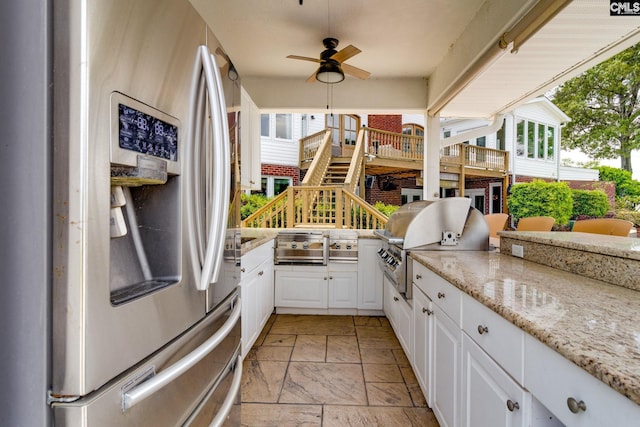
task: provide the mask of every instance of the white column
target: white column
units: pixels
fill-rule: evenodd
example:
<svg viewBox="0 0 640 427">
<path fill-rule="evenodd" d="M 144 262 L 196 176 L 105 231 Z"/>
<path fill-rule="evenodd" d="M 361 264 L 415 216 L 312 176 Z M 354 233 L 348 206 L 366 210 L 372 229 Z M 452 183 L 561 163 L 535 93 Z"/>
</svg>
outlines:
<svg viewBox="0 0 640 427">
<path fill-rule="evenodd" d="M 425 132 L 423 178 L 424 178 L 423 191 L 423 199 L 428 200 L 437 200 L 440 196 L 440 169 L 439 165 L 440 155 L 440 119 L 439 114 L 430 115 L 425 111 Z"/>
</svg>

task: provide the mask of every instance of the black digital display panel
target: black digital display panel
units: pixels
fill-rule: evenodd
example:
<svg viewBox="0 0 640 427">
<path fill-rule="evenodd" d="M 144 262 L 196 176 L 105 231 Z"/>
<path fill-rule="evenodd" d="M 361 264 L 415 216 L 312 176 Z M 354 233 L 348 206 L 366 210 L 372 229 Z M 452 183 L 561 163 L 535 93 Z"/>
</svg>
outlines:
<svg viewBox="0 0 640 427">
<path fill-rule="evenodd" d="M 119 106 L 119 145 L 121 148 L 173 161 L 177 161 L 178 153 L 178 128 L 174 125 L 125 105 L 120 103 Z"/>
</svg>

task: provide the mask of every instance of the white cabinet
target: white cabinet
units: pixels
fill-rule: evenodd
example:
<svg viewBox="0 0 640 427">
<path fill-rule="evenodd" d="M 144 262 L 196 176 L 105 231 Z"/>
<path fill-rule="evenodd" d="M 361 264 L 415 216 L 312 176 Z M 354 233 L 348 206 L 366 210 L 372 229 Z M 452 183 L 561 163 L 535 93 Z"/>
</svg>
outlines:
<svg viewBox="0 0 640 427">
<path fill-rule="evenodd" d="M 284 308 L 307 309 L 355 309 L 357 302 L 357 263 L 331 263 L 325 266 L 276 265 L 275 270 L 275 306 Z"/>
<path fill-rule="evenodd" d="M 242 353 L 244 357 L 251 348 L 265 325 L 274 308 L 273 287 L 273 239 L 244 255 L 241 260 L 242 269 L 241 284 L 242 309 L 241 313 L 242 319 Z"/>
<path fill-rule="evenodd" d="M 466 427 L 483 426 L 508 427 L 523 427 L 528 425 L 527 420 L 529 419 L 530 395 L 517 383 L 467 335 L 463 334 L 462 392 L 461 405 L 462 420 L 461 425 Z"/>
<path fill-rule="evenodd" d="M 366 239 L 362 238 L 358 240 L 358 271 L 357 308 L 361 310 L 383 310 L 383 273 L 379 264 L 377 252 L 381 245 L 380 239 Z"/>
<path fill-rule="evenodd" d="M 453 321 L 438 305 L 434 303 L 433 326 L 433 345 L 432 349 L 433 367 L 433 399 L 432 408 L 441 427 L 449 427 L 458 426 L 460 421 L 460 383 L 461 333 L 460 326 Z"/>
<path fill-rule="evenodd" d="M 391 324 L 402 347 L 409 360 L 411 361 L 413 337 L 412 310 L 409 304 L 397 291 L 391 282 L 385 277 L 383 278 L 384 286 L 384 311 Z"/>
<path fill-rule="evenodd" d="M 568 426 L 625 426 L 638 425 L 640 418 L 640 406 L 633 402 L 547 346 L 528 334 L 525 339 L 526 358 L 525 365 L 525 387 L 547 408 L 563 423 Z"/>
<path fill-rule="evenodd" d="M 433 317 L 433 303 L 420 289 L 413 285 L 413 328 L 414 332 L 413 345 L 413 368 L 428 405 L 432 407 L 432 376 L 433 360 L 432 362 Z"/>
<path fill-rule="evenodd" d="M 261 190 L 261 161 L 260 157 L 261 149 L 260 145 L 261 139 L 260 132 L 261 134 L 260 110 L 250 97 L 243 87 L 241 87 L 241 104 L 240 125 L 241 171 L 240 175 L 242 189 Z"/>
<path fill-rule="evenodd" d="M 328 306 L 328 283 L 327 268 L 324 266 L 283 266 L 279 265 L 275 267 L 275 307 L 303 308 L 313 308 L 326 309 Z"/>
</svg>

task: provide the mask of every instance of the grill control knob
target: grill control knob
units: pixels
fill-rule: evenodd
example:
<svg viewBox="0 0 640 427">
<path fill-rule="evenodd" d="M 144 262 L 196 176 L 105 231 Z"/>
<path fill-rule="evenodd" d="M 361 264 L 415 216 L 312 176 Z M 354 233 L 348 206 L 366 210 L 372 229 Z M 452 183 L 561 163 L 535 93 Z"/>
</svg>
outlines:
<svg viewBox="0 0 640 427">
<path fill-rule="evenodd" d="M 303 249 L 307 249 L 309 248 L 309 244 L 308 242 L 304 242 L 303 245 Z"/>
<path fill-rule="evenodd" d="M 384 253 L 385 253 L 385 252 L 384 248 L 381 248 L 376 252 L 381 255 Z"/>
<path fill-rule="evenodd" d="M 341 245 L 340 243 L 336 243 L 335 246 L 336 249 L 341 249 Z"/>
<path fill-rule="evenodd" d="M 291 243 L 291 247 L 292 249 L 296 249 L 297 247 L 297 243 Z"/>
<path fill-rule="evenodd" d="M 348 244 L 347 243 L 346 248 L 347 250 L 351 250 L 352 249 L 352 245 Z"/>
</svg>

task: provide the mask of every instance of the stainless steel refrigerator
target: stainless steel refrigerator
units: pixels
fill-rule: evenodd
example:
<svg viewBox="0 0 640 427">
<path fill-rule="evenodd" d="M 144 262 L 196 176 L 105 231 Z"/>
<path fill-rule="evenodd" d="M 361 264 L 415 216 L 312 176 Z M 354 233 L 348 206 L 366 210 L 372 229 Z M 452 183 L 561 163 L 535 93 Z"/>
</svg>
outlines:
<svg viewBox="0 0 640 427">
<path fill-rule="evenodd" d="M 47 395 L 55 426 L 117 426 L 232 425 L 239 423 L 240 350 L 239 243 L 235 162 L 236 106 L 240 82 L 224 72 L 229 66 L 216 38 L 187 0 L 73 0 L 55 3 L 52 12 L 53 115 L 52 198 L 51 379 Z"/>
</svg>

